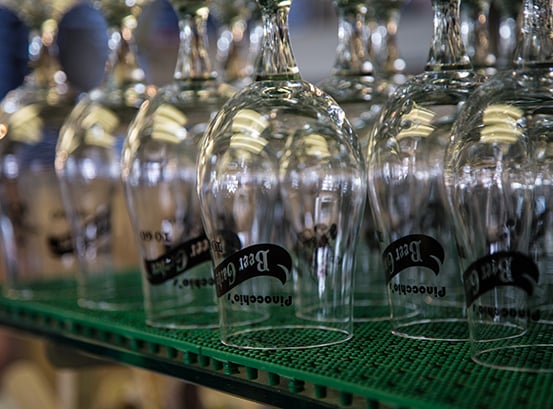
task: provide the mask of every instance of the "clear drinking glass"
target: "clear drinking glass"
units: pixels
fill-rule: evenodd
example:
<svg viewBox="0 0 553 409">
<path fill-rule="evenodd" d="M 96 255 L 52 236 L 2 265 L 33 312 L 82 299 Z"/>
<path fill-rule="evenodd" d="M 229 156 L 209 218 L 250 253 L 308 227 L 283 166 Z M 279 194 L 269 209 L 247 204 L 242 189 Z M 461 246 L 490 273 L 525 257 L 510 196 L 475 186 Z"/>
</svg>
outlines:
<svg viewBox="0 0 553 409">
<path fill-rule="evenodd" d="M 6 264 L 6 280 L 4 291 L 6 296 L 17 298 L 38 298 L 59 296 L 60 291 L 74 288 L 75 263 L 70 231 L 63 207 L 54 168 L 55 144 L 63 121 L 74 105 L 78 91 L 69 82 L 59 63 L 56 39 L 58 24 L 66 11 L 72 6 L 72 2 L 24 1 L 16 4 L 8 3 L 30 28 L 29 55 L 31 71 L 21 86 L 9 92 L 0 105 L 0 226 L 3 257 Z"/>
<path fill-rule="evenodd" d="M 397 39 L 399 24 L 401 17 L 401 10 L 404 5 L 408 3 L 408 0 L 367 0 L 367 4 L 370 17 L 367 23 L 371 30 L 371 34 L 370 51 L 374 59 L 378 74 L 388 82 L 389 93 L 393 92 L 397 86 L 403 84 L 408 78 L 406 71 L 407 66 L 405 60 L 401 57 Z"/>
<path fill-rule="evenodd" d="M 352 274 L 355 247 L 366 196 L 366 173 L 359 145 L 342 108 L 324 92 L 301 79 L 290 45 L 287 22 L 291 1 L 259 0 L 264 22 L 264 40 L 255 81 L 229 100 L 209 125 L 203 141 L 198 164 L 198 188 L 203 222 L 212 252 L 216 286 L 221 319 L 220 332 L 223 343 L 236 347 L 265 349 L 304 348 L 334 344 L 348 340 L 352 335 Z"/>
<path fill-rule="evenodd" d="M 78 261 L 78 303 L 83 307 L 109 310 L 142 307 L 142 296 L 138 253 L 125 202 L 120 166 L 122 145 L 130 123 L 141 104 L 153 90 L 146 85 L 144 72 L 138 65 L 135 52 L 134 33 L 143 2 L 139 1 L 129 5 L 123 0 L 105 0 L 100 2 L 100 7 L 107 21 L 109 54 L 102 83 L 82 98 L 67 117 L 61 130 L 56 148 L 55 166 L 61 188 L 64 206 L 71 224 Z"/>
<path fill-rule="evenodd" d="M 255 61 L 260 49 L 263 32 L 259 7 L 255 0 L 212 0 L 209 7 L 218 24 L 218 34 L 216 51 L 216 62 L 223 81 L 240 89 L 252 81 L 255 68 Z"/>
<path fill-rule="evenodd" d="M 552 105 L 553 81 L 551 75 L 553 67 L 553 2 L 549 0 L 524 0 L 521 34 L 512 70 L 499 74 L 476 90 L 461 112 L 453 130 L 446 158 L 446 183 L 452 218 L 455 224 L 465 287 L 471 340 L 471 356 L 477 363 L 496 368 L 539 372 L 553 371 L 553 246 L 551 240 L 553 229 L 553 213 L 551 209 L 553 195 L 553 112 Z"/>
<path fill-rule="evenodd" d="M 334 67 L 330 76 L 318 84 L 319 87 L 333 97 L 344 110 L 356 133 L 363 152 L 366 152 L 370 133 L 388 96 L 387 82 L 374 74 L 374 66 L 370 52 L 370 41 L 367 20 L 368 9 L 365 0 L 336 0 L 334 4 L 338 15 L 338 42 Z M 384 269 L 369 202 L 367 201 L 356 252 L 354 276 L 354 321 L 382 320 L 389 318 L 389 310 L 386 292 Z"/>
<path fill-rule="evenodd" d="M 434 22 L 433 38 L 425 71 L 409 80 L 390 97 L 382 111 L 369 144 L 368 161 L 370 202 L 376 222 L 385 270 L 391 314 L 392 330 L 394 334 L 413 338 L 443 340 L 468 340 L 464 293 L 457 258 L 452 225 L 446 215 L 447 206 L 443 184 L 444 156 L 452 124 L 467 97 L 481 81 L 481 76 L 475 73 L 465 52 L 459 30 L 459 0 L 433 0 Z"/>
<path fill-rule="evenodd" d="M 181 43 L 173 83 L 159 89 L 155 96 L 143 104 L 129 131 L 124 147 L 122 163 L 128 208 L 142 257 L 142 274 L 146 320 L 149 325 L 163 327 L 184 328 L 218 326 L 218 313 L 208 240 L 203 230 L 196 189 L 196 163 L 201 138 L 209 121 L 234 92 L 233 88 L 217 80 L 207 53 L 207 36 L 208 0 L 171 0 L 179 17 Z"/>
<path fill-rule="evenodd" d="M 475 70 L 481 74 L 488 77 L 492 76 L 497 72 L 495 55 L 493 51 L 492 37 L 490 31 L 490 14 L 491 0 L 465 0 L 461 2 L 461 31 L 466 50 Z"/>
<path fill-rule="evenodd" d="M 497 64 L 498 70 L 511 69 L 516 45 L 518 42 L 520 14 L 522 10 L 522 0 L 494 0 L 493 4 L 498 11 L 499 16 L 498 31 L 498 39 L 496 47 Z"/>
</svg>

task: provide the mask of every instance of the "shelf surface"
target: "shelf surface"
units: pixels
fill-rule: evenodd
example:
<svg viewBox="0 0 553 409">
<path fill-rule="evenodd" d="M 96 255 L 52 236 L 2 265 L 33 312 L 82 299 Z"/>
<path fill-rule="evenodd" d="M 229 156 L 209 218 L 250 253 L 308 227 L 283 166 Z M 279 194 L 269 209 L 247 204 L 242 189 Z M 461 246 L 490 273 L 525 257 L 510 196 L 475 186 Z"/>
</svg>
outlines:
<svg viewBox="0 0 553 409">
<path fill-rule="evenodd" d="M 494 370 L 477 365 L 469 359 L 469 343 L 420 341 L 401 338 L 390 334 L 388 322 L 356 323 L 354 339 L 342 344 L 318 349 L 269 351 L 238 350 L 220 344 L 217 330 L 173 330 L 153 328 L 145 325 L 143 311 L 94 311 L 78 307 L 75 291 L 58 291 L 53 301 L 27 301 L 13 300 L 0 296 L 0 324 L 54 341 L 56 345 L 67 345 L 94 356 L 152 370 L 226 392 L 283 408 L 357 408 L 470 409 L 553 408 L 553 374 L 539 374 Z"/>
</svg>

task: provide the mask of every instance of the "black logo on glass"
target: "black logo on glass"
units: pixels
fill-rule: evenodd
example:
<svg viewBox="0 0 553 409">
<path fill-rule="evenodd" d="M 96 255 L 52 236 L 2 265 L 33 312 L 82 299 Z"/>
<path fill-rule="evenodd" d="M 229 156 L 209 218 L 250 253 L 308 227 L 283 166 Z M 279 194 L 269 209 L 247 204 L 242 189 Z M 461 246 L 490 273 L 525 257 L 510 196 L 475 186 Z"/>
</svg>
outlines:
<svg viewBox="0 0 553 409">
<path fill-rule="evenodd" d="M 523 290 L 529 295 L 533 295 L 534 287 L 539 279 L 539 271 L 537 266 L 531 258 L 523 254 L 516 252 L 498 252 L 484 257 L 471 264 L 463 275 L 467 306 L 470 307 L 475 300 L 485 293 L 495 288 L 503 286 L 512 286 L 517 287 Z"/>
<path fill-rule="evenodd" d="M 72 237 L 70 233 L 66 233 L 66 234 L 54 236 L 47 236 L 48 246 L 51 252 L 55 257 L 60 257 L 66 254 L 70 254 L 74 252 L 74 249 Z"/>
<path fill-rule="evenodd" d="M 441 244 L 433 238 L 425 235 L 408 235 L 390 244 L 383 252 L 383 259 L 388 283 L 392 278 L 404 270 L 410 267 L 424 267 L 428 268 L 438 275 L 445 259 L 445 253 Z"/>
<path fill-rule="evenodd" d="M 83 219 L 80 229 L 81 233 L 76 236 L 76 245 L 79 252 L 86 252 L 90 246 L 95 245 L 101 247 L 102 239 L 107 237 L 111 232 L 111 215 L 109 211 L 101 211 Z M 54 236 L 48 236 L 48 242 L 51 253 L 59 257 L 74 252 L 73 243 L 73 239 L 71 233 L 66 233 Z M 65 218 L 65 213 L 58 212 L 54 215 L 58 218 Z M 104 248 L 107 244 L 104 241 Z"/>
<path fill-rule="evenodd" d="M 243 282 L 252 278 L 262 276 L 268 276 L 276 278 L 284 285 L 287 281 L 287 277 L 292 267 L 292 260 L 290 255 L 287 250 L 280 246 L 272 244 L 259 244 L 247 247 L 235 253 L 226 259 L 216 267 L 214 271 L 217 296 L 220 297 Z"/>
<path fill-rule="evenodd" d="M 200 264 L 211 260 L 209 241 L 205 235 L 203 235 L 192 240 L 187 241 L 172 249 L 160 257 L 153 260 L 144 260 L 146 274 L 148 282 L 153 285 L 161 284 L 183 273 Z"/>
</svg>

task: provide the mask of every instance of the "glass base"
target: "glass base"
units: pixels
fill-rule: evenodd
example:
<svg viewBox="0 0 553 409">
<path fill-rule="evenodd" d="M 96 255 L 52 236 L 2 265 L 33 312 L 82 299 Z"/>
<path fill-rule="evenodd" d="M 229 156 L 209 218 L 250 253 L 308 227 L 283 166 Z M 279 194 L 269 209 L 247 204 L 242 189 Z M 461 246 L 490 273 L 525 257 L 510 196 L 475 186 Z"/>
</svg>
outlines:
<svg viewBox="0 0 553 409">
<path fill-rule="evenodd" d="M 553 372 L 553 326 L 550 321 L 544 321 L 534 322 L 530 321 L 524 323 L 525 325 L 515 325 L 511 323 L 480 323 L 472 324 L 471 331 L 472 338 L 471 349 L 471 357 L 474 362 L 487 367 L 506 370 L 529 372 Z"/>
<path fill-rule="evenodd" d="M 428 319 L 413 321 L 393 326 L 392 330 L 392 334 L 406 338 L 426 340 L 445 341 L 469 341 L 469 329 L 467 319 Z"/>
<path fill-rule="evenodd" d="M 44 280 L 22 285 L 15 286 L 7 284 L 3 289 L 3 295 L 7 298 L 19 300 L 31 300 L 35 301 L 46 300 L 51 300 L 64 297 L 64 293 L 73 294 L 76 288 L 76 281 L 72 279 L 67 279 L 65 280 Z"/>
<path fill-rule="evenodd" d="M 341 343 L 347 341 L 353 337 L 352 332 L 325 326 L 293 325 L 281 327 L 261 327 L 228 333 L 222 339 L 222 343 L 226 345 L 243 349 L 271 350 L 284 349 L 304 349 L 328 346 Z"/>
<path fill-rule="evenodd" d="M 521 345 L 483 349 L 472 353 L 471 357 L 474 362 L 487 367 L 496 369 L 526 372 L 533 372 L 538 373 L 553 372 L 553 344 L 539 344 L 537 345 Z"/>
<path fill-rule="evenodd" d="M 353 308 L 353 318 L 354 322 L 372 322 L 385 321 L 390 319 L 390 308 L 386 300 L 381 302 L 370 300 L 359 300 L 354 303 Z"/>
<path fill-rule="evenodd" d="M 133 270 L 129 271 L 106 273 L 92 279 L 89 276 L 87 280 L 81 278 L 78 289 L 79 294 L 78 301 L 79 306 L 89 309 L 106 310 L 125 310 L 143 308 L 143 299 L 141 277 L 139 271 Z"/>
<path fill-rule="evenodd" d="M 120 297 L 116 299 L 110 300 L 96 300 L 83 298 L 79 298 L 78 305 L 83 308 L 89 309 L 111 311 L 133 310 L 138 308 L 143 309 L 143 299 L 138 296 L 133 297 L 131 296 L 126 296 L 124 297 Z"/>
<path fill-rule="evenodd" d="M 177 306 L 157 315 L 147 314 L 147 318 L 146 321 L 147 325 L 158 328 L 183 329 L 218 328 L 219 324 L 219 315 L 217 306 L 213 306 L 201 308 L 188 308 L 185 306 Z"/>
</svg>

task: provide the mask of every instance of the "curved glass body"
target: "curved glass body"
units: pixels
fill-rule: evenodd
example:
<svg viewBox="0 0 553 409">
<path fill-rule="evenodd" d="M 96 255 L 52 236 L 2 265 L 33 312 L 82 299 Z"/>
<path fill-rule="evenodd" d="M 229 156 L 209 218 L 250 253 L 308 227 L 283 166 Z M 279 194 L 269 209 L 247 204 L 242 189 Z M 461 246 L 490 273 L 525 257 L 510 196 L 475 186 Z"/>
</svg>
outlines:
<svg viewBox="0 0 553 409">
<path fill-rule="evenodd" d="M 452 226 L 448 219 L 443 180 L 444 156 L 452 125 L 461 107 L 469 95 L 483 79 L 472 70 L 459 35 L 458 1 L 435 0 L 433 4 L 435 28 L 429 59 L 425 72 L 414 77 L 398 88 L 385 105 L 369 143 L 368 163 L 370 199 L 378 226 L 378 233 L 386 275 L 393 333 L 406 337 L 441 340 L 468 340 L 468 333 L 464 303 L 464 293 L 458 263 Z"/>
<path fill-rule="evenodd" d="M 375 74 L 372 58 L 369 52 L 370 42 L 367 20 L 367 11 L 366 0 L 340 0 L 335 3 L 339 25 L 335 63 L 331 75 L 317 85 L 334 98 L 344 110 L 358 138 L 363 152 L 367 151 L 371 131 L 388 96 L 390 83 Z M 367 201 L 356 252 L 354 284 L 354 321 L 381 320 L 389 318 L 389 310 L 385 282 L 385 276 L 370 201 Z"/>
<path fill-rule="evenodd" d="M 208 14 L 207 1 L 174 0 L 173 4 L 178 14 L 181 28 L 181 45 L 173 83 L 159 89 L 155 96 L 143 104 L 129 131 L 124 147 L 122 163 L 127 202 L 142 259 L 142 280 L 145 299 L 144 304 L 147 323 L 152 326 L 176 328 L 215 327 L 219 323 L 209 243 L 203 229 L 196 189 L 196 163 L 201 139 L 209 121 L 234 92 L 233 88 L 217 80 L 207 57 L 206 24 Z"/>
<path fill-rule="evenodd" d="M 0 106 L 0 204 L 3 259 L 6 263 L 6 281 L 3 288 L 7 296 L 21 298 L 55 297 L 57 291 L 62 291 L 66 287 L 72 288 L 74 283 L 75 263 L 70 228 L 67 221 L 54 168 L 55 147 L 60 127 L 74 105 L 77 92 L 68 82 L 65 74 L 60 67 L 55 41 L 58 27 L 57 19 L 49 19 L 42 27 L 42 31 L 37 35 L 37 28 L 45 17 L 42 13 L 55 13 L 48 7 L 39 7 L 33 3 L 38 10 L 36 16 L 29 7 L 14 10 L 22 13 L 32 30 L 30 41 L 30 63 L 33 70 L 26 78 L 23 85 L 7 94 Z"/>
<path fill-rule="evenodd" d="M 139 67 L 135 55 L 133 34 L 141 8 L 140 2 L 129 8 L 124 2 L 104 1 L 101 6 L 109 27 L 108 43 L 110 50 L 103 83 L 83 97 L 67 117 L 61 130 L 56 148 L 55 166 L 63 196 L 63 202 L 71 224 L 79 264 L 78 277 L 79 304 L 86 308 L 113 309 L 135 308 L 142 305 L 142 298 L 138 255 L 125 203 L 120 166 L 122 145 L 130 123 L 136 114 L 140 105 L 149 96 L 143 70 Z"/>
<path fill-rule="evenodd" d="M 358 143 L 344 112 L 330 96 L 300 78 L 289 43 L 287 21 L 290 2 L 260 0 L 264 24 L 264 43 L 255 81 L 229 100 L 206 129 L 198 164 L 198 188 L 203 222 L 211 247 L 221 320 L 220 331 L 223 343 L 237 347 L 268 349 L 314 347 L 342 342 L 352 337 L 352 270 L 360 220 L 366 199 L 365 170 Z"/>
<path fill-rule="evenodd" d="M 471 355 L 476 362 L 496 368 L 541 372 L 553 371 L 553 281 L 551 277 L 553 254 L 551 239 L 553 220 L 551 209 L 553 163 L 551 154 L 553 143 L 553 107 L 552 103 L 553 83 L 551 76 L 553 61 L 551 34 L 553 29 L 552 1 L 526 1 L 521 36 L 513 70 L 500 74 L 479 88 L 467 102 L 454 128 L 447 154 L 446 183 L 452 218 L 455 224 L 465 288 L 471 337 Z"/>
<path fill-rule="evenodd" d="M 365 202 L 364 170 L 357 147 L 352 144 L 353 135 L 342 110 L 334 101 L 312 86 L 299 80 L 264 80 L 250 85 L 225 105 L 207 130 L 199 162 L 199 191 L 204 225 L 212 247 L 218 296 L 222 317 L 221 334 L 225 343 L 238 346 L 260 348 L 303 347 L 331 344 L 351 338 L 352 277 L 353 259 L 360 219 Z M 253 321 L 250 325 L 236 325 L 243 321 Z"/>
</svg>

